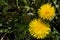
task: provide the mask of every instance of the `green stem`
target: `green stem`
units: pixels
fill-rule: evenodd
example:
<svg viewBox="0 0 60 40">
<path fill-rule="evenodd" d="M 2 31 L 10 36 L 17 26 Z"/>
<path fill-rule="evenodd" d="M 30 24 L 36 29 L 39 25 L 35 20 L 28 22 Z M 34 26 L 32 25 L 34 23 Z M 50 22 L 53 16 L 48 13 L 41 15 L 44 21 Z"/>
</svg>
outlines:
<svg viewBox="0 0 60 40">
<path fill-rule="evenodd" d="M 18 0 L 16 0 L 16 4 L 18 8 Z"/>
</svg>

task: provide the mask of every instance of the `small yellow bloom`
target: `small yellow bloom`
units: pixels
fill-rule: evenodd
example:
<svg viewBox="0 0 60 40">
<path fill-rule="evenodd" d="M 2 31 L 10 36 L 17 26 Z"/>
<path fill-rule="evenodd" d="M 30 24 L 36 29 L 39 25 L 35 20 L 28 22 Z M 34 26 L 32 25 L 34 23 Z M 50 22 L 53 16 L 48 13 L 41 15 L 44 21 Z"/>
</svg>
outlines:
<svg viewBox="0 0 60 40">
<path fill-rule="evenodd" d="M 51 6 L 51 4 L 47 4 L 49 3 L 43 5 L 39 8 L 41 9 L 38 9 L 38 13 L 39 17 L 44 18 L 42 19 L 52 20 L 54 18 L 55 14 L 55 10 L 54 6 Z"/>
<path fill-rule="evenodd" d="M 49 24 L 45 24 L 41 19 L 35 19 L 31 21 L 29 25 L 29 31 L 32 37 L 33 36 L 35 38 L 40 39 L 41 38 L 42 39 L 46 37 L 47 37 L 47 36 L 49 33 L 51 29 L 49 27 L 51 26 Z"/>
</svg>

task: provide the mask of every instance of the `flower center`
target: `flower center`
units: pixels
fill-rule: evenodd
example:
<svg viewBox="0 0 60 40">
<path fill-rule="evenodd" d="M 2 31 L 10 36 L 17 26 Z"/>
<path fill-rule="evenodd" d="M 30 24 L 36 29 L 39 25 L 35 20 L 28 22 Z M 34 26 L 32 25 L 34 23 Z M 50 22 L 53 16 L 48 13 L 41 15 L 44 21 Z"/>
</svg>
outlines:
<svg viewBox="0 0 60 40">
<path fill-rule="evenodd" d="M 50 12 L 45 12 L 47 14 Z"/>
</svg>

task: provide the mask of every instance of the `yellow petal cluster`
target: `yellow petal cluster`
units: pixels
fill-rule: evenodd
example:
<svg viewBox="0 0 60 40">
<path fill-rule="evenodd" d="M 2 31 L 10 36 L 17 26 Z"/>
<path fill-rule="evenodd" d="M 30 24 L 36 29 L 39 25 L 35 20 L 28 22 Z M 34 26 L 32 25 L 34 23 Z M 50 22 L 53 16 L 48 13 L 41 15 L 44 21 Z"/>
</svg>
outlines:
<svg viewBox="0 0 60 40">
<path fill-rule="evenodd" d="M 51 26 L 49 24 L 45 24 L 42 20 L 38 19 L 33 19 L 29 24 L 29 31 L 32 37 L 33 35 L 33 37 L 38 39 L 42 39 L 46 37 L 47 37 L 47 36 L 49 33 L 51 29 L 49 27 Z"/>
<path fill-rule="evenodd" d="M 39 8 L 41 9 L 38 9 L 38 13 L 39 17 L 44 18 L 42 19 L 52 20 L 54 18 L 55 14 L 55 10 L 54 6 L 50 6 L 52 5 L 48 3 L 43 5 Z"/>
</svg>

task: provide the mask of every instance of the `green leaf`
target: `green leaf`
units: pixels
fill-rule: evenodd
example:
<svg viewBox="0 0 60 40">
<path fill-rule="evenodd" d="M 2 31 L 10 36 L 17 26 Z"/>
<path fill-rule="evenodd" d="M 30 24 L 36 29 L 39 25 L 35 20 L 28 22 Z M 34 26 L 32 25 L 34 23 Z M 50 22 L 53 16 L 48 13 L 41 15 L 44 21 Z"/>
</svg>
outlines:
<svg viewBox="0 0 60 40">
<path fill-rule="evenodd" d="M 9 5 L 4 1 L 6 0 L 0 0 L 0 4 L 3 5 Z"/>
<path fill-rule="evenodd" d="M 17 24 L 19 23 L 15 24 L 16 28 L 18 32 L 17 31 L 17 36 L 16 40 L 24 40 L 24 39 L 27 34 L 27 26 L 24 24 Z"/>
</svg>

